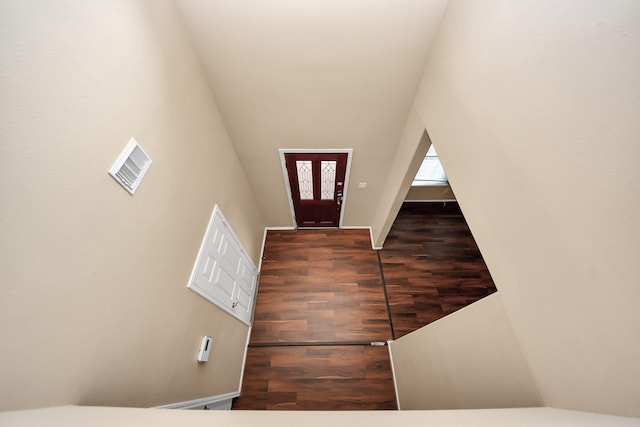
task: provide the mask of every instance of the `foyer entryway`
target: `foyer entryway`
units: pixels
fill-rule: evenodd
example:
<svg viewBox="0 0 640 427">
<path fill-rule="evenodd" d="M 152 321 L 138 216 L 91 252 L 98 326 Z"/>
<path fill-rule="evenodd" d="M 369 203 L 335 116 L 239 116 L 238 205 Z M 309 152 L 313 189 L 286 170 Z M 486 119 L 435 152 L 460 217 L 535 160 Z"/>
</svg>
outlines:
<svg viewBox="0 0 640 427">
<path fill-rule="evenodd" d="M 272 231 L 267 233 L 254 322 L 246 366 L 241 397 L 235 400 L 233 409 L 314 409 L 318 410 L 395 409 L 395 394 L 387 346 L 372 346 L 370 342 L 382 342 L 405 334 L 494 292 L 495 288 L 457 204 L 440 204 L 404 205 L 380 254 L 372 249 L 368 230 L 335 229 Z M 389 307 L 385 298 L 385 289 L 388 294 Z"/>
</svg>

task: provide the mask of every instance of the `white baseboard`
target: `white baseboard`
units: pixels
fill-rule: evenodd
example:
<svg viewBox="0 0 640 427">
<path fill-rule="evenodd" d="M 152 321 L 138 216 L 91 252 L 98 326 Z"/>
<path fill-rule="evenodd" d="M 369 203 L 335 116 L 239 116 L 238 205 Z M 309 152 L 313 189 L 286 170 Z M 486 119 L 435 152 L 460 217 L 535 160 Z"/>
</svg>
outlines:
<svg viewBox="0 0 640 427">
<path fill-rule="evenodd" d="M 297 228 L 292 226 L 288 226 L 286 227 L 265 227 L 263 235 L 262 245 L 260 254 L 260 258 L 258 268 L 258 272 L 260 272 L 261 271 L 262 263 L 264 255 L 264 249 L 266 241 L 267 232 L 271 230 L 294 230 Z"/>
<path fill-rule="evenodd" d="M 445 203 L 450 202 L 457 202 L 457 199 L 431 199 L 427 200 L 404 200 L 404 202 L 424 203 L 435 202 L 441 202 Z"/>
<path fill-rule="evenodd" d="M 388 340 L 387 343 L 391 367 L 396 400 L 397 410 L 401 410 L 399 395 L 398 390 L 398 386 L 396 380 L 396 376 L 393 359 L 392 351 L 391 346 L 393 342 L 393 340 Z"/>
<path fill-rule="evenodd" d="M 292 226 L 281 226 L 273 227 L 269 226 L 264 228 L 266 229 L 264 230 L 296 230 L 297 228 L 298 227 Z"/>
<path fill-rule="evenodd" d="M 340 228 L 345 229 L 368 229 L 370 237 L 372 249 L 375 250 L 380 250 L 384 248 L 375 246 L 374 240 L 372 232 L 372 228 L 369 226 L 346 226 Z"/>
<path fill-rule="evenodd" d="M 262 247 L 260 258 L 260 262 L 258 268 L 259 271 L 261 271 L 262 259 L 263 257 L 264 247 L 266 240 L 266 235 L 267 231 L 276 230 L 296 230 L 296 227 L 265 227 L 263 238 Z M 384 248 L 375 246 L 371 226 L 344 226 L 338 228 L 343 229 L 368 229 L 369 231 L 372 249 L 375 250 L 380 250 Z M 325 229 L 329 227 L 305 227 L 305 229 Z"/>
<path fill-rule="evenodd" d="M 152 409 L 202 409 L 206 408 L 212 410 L 230 410 L 231 408 L 233 398 L 239 397 L 241 393 L 243 379 L 247 357 L 249 340 L 250 340 L 251 330 L 251 325 L 248 329 L 239 383 L 238 387 L 238 391 L 202 398 L 181 402 L 158 406 L 157 406 Z"/>
<path fill-rule="evenodd" d="M 258 273 L 260 273 L 264 256 L 264 251 L 266 240 L 266 239 L 268 228 L 265 227 L 263 235 L 262 243 L 261 248 L 259 261 L 258 268 Z"/>
<path fill-rule="evenodd" d="M 238 396 L 239 396 L 242 389 L 243 380 L 248 352 L 248 345 L 250 341 L 252 327 L 251 325 L 248 329 L 245 347 L 241 372 L 238 388 Z"/>
<path fill-rule="evenodd" d="M 240 392 L 233 392 L 220 395 L 191 400 L 187 401 L 170 404 L 155 407 L 152 409 L 204 409 L 205 405 L 209 409 L 231 409 L 231 403 L 233 398 L 240 396 Z"/>
</svg>

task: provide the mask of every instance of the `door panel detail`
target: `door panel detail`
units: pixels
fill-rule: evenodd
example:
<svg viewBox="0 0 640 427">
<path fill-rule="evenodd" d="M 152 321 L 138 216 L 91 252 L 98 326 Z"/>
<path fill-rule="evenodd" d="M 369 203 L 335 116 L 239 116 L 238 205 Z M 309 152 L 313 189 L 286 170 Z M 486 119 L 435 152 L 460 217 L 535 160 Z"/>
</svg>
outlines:
<svg viewBox="0 0 640 427">
<path fill-rule="evenodd" d="M 188 287 L 203 297 L 231 314 L 246 324 L 250 324 L 255 296 L 258 272 L 256 268 L 242 247 L 217 205 L 216 205 L 192 273 Z"/>
<path fill-rule="evenodd" d="M 321 161 L 321 200 L 332 200 L 335 198 L 336 176 L 336 161 Z"/>
<path fill-rule="evenodd" d="M 285 161 L 296 222 L 299 227 L 316 227 L 320 226 L 335 227 L 339 225 L 347 163 L 348 153 L 284 153 Z"/>
<path fill-rule="evenodd" d="M 297 177 L 299 192 L 299 198 L 302 200 L 313 200 L 313 186 L 312 165 L 312 161 L 296 160 Z"/>
</svg>

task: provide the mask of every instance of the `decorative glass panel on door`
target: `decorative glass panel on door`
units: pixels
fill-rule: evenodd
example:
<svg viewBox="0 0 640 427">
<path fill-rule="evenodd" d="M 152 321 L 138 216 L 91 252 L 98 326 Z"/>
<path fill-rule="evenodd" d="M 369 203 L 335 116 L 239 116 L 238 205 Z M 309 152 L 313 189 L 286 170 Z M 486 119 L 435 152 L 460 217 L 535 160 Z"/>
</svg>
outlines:
<svg viewBox="0 0 640 427">
<path fill-rule="evenodd" d="M 301 200 L 313 200 L 313 186 L 312 165 L 312 161 L 300 161 L 299 159 L 296 163 L 297 174 L 300 197 Z"/>
<path fill-rule="evenodd" d="M 335 197 L 335 189 L 336 167 L 336 161 L 321 161 L 321 200 L 333 200 Z"/>
</svg>

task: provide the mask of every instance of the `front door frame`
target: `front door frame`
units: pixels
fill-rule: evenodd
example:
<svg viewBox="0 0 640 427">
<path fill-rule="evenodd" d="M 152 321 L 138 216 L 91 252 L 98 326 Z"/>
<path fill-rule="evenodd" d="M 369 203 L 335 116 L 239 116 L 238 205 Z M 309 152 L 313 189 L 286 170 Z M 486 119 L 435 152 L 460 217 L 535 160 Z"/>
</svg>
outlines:
<svg viewBox="0 0 640 427">
<path fill-rule="evenodd" d="M 291 216 L 294 227 L 297 228 L 297 225 L 290 184 L 286 166 L 285 154 L 292 153 L 290 154 L 305 153 L 309 154 L 336 153 L 347 153 L 347 160 L 345 177 L 343 191 L 343 195 L 340 213 L 339 224 L 338 228 L 342 228 L 343 223 L 343 219 L 347 201 L 351 165 L 353 149 L 342 149 L 279 149 L 279 151 L 287 195 L 290 208 Z"/>
</svg>

